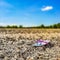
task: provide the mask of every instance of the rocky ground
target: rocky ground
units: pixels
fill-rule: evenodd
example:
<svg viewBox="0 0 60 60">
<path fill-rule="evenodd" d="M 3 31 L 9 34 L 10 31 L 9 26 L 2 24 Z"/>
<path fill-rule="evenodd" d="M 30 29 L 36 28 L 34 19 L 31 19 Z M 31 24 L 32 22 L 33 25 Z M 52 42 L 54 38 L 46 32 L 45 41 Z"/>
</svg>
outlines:
<svg viewBox="0 0 60 60">
<path fill-rule="evenodd" d="M 0 60 L 60 60 L 60 30 L 55 29 L 55 30 L 50 29 L 52 30 L 28 30 L 30 29 L 26 30 L 22 31 L 24 30 L 0 30 Z M 38 39 L 42 39 L 47 40 L 45 39 L 50 40 L 50 45 L 49 45 L 42 47 L 33 47 L 32 44 L 36 42 L 35 41 Z"/>
</svg>

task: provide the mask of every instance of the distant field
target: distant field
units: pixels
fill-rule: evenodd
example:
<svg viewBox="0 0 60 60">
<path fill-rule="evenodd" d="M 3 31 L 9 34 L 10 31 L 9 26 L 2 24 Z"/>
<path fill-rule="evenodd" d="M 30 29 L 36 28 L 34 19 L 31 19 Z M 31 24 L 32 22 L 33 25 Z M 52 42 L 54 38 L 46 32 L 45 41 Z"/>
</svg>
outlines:
<svg viewBox="0 0 60 60">
<path fill-rule="evenodd" d="M 31 28 L 0 28 L 0 32 L 8 32 L 6 31 L 11 32 L 12 30 L 14 34 L 14 32 L 19 33 L 40 33 L 47 32 L 51 32 L 55 33 L 55 32 L 59 33 L 60 31 L 60 29 L 45 29 L 41 28 L 43 29 Z"/>
<path fill-rule="evenodd" d="M 34 39 L 32 40 L 41 39 L 51 39 L 60 37 L 60 29 L 36 29 L 32 28 L 28 29 L 20 28 L 22 29 L 17 28 L 19 29 L 13 28 L 11 28 L 7 29 L 9 28 L 2 29 L 4 28 L 0 29 L 0 35 L 3 34 L 2 37 L 4 35 L 5 36 L 9 36 L 10 37 L 11 36 L 16 38 L 25 39 L 30 39 L 28 40 Z"/>
</svg>

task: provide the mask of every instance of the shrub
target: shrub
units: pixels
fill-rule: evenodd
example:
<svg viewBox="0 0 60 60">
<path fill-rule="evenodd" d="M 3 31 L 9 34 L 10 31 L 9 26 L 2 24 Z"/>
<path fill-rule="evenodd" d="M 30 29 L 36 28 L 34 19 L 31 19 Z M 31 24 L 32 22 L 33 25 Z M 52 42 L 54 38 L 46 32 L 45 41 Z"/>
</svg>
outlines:
<svg viewBox="0 0 60 60">
<path fill-rule="evenodd" d="M 23 26 L 21 25 L 19 25 L 19 28 L 23 28 Z"/>
</svg>

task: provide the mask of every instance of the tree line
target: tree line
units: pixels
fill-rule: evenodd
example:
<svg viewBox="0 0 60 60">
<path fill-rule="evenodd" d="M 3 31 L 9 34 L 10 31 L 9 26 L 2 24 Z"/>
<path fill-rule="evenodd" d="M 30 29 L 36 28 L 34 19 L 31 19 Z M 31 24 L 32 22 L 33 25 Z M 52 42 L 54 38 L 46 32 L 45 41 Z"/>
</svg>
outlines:
<svg viewBox="0 0 60 60">
<path fill-rule="evenodd" d="M 52 25 L 46 26 L 43 24 L 39 25 L 39 26 L 27 27 L 23 27 L 23 25 L 18 25 L 20 26 L 15 25 L 9 26 L 11 25 L 4 26 L 0 26 L 0 28 L 60 28 L 60 23 L 56 23 L 58 24 L 54 24 Z"/>
<path fill-rule="evenodd" d="M 36 27 L 41 28 L 60 28 L 60 23 L 56 23 L 58 24 L 48 25 L 50 26 L 44 26 L 44 24 L 42 24 L 39 26 Z"/>
</svg>

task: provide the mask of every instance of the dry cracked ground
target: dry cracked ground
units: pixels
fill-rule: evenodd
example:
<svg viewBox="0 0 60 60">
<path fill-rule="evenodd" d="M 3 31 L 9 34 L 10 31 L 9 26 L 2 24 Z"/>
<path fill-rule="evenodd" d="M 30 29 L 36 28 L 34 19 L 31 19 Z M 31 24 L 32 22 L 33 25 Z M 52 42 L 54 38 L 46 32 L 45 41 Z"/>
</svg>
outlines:
<svg viewBox="0 0 60 60">
<path fill-rule="evenodd" d="M 0 60 L 60 60 L 60 29 L 0 29 Z M 50 40 L 50 45 L 49 45 L 42 47 L 33 47 L 32 44 L 35 43 L 36 39 L 37 40 L 40 39 L 47 40 L 45 39 Z"/>
</svg>

